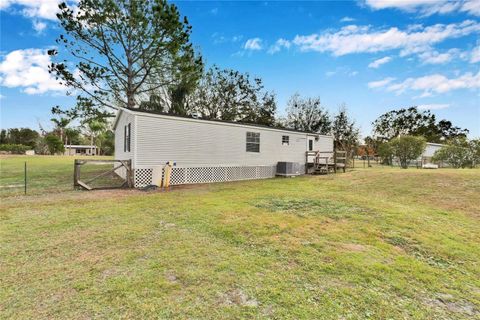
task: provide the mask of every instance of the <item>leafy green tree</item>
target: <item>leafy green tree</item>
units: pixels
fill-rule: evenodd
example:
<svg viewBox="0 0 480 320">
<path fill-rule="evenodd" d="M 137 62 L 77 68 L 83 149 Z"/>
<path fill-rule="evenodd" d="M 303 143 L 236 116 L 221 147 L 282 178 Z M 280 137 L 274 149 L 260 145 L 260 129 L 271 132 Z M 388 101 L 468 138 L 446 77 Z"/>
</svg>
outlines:
<svg viewBox="0 0 480 320">
<path fill-rule="evenodd" d="M 433 158 L 434 161 L 442 161 L 447 163 L 453 167 L 456 168 L 476 167 L 480 162 L 480 139 L 476 139 L 469 141 L 463 138 L 459 138 L 451 140 L 448 144 L 444 146 L 439 150 L 436 151 Z"/>
<path fill-rule="evenodd" d="M 6 129 L 2 129 L 0 132 L 0 144 L 6 144 L 8 143 L 7 138 L 7 131 Z"/>
<path fill-rule="evenodd" d="M 52 134 L 48 134 L 45 138 L 45 142 L 49 152 L 51 155 L 55 155 L 55 154 L 64 152 L 64 145 L 60 138 L 56 135 Z"/>
<path fill-rule="evenodd" d="M 311 97 L 303 98 L 296 92 L 289 100 L 287 104 L 287 115 L 285 121 L 285 126 L 292 129 L 323 134 L 330 134 L 332 122 L 328 111 L 321 105 L 320 97 Z"/>
<path fill-rule="evenodd" d="M 334 116 L 332 124 L 332 133 L 334 137 L 335 148 L 342 150 L 347 152 L 347 156 L 351 156 L 353 152 L 358 144 L 358 142 L 360 131 L 357 127 L 354 120 L 349 117 L 346 106 L 344 104 L 340 106 L 338 113 Z"/>
<path fill-rule="evenodd" d="M 18 144 L 0 144 L 0 151 L 5 151 L 14 154 L 25 154 L 26 151 L 31 149 L 31 147 L 29 146 Z"/>
<path fill-rule="evenodd" d="M 113 155 L 114 153 L 114 148 L 115 144 L 114 133 L 112 130 L 106 130 L 97 136 L 97 143 L 100 149 L 101 154 L 104 155 Z"/>
<path fill-rule="evenodd" d="M 449 120 L 442 120 L 437 123 L 435 115 L 428 111 L 420 111 L 415 107 L 411 107 L 407 109 L 392 110 L 382 115 L 373 122 L 373 126 L 375 135 L 384 137 L 389 140 L 402 135 L 408 135 L 423 136 L 430 142 L 439 142 L 458 137 L 465 137 L 469 130 L 454 126 Z"/>
<path fill-rule="evenodd" d="M 426 139 L 423 137 L 412 136 L 404 135 L 406 136 L 395 137 L 387 143 L 390 145 L 393 156 L 397 157 L 399 161 L 402 168 L 406 169 L 412 160 L 418 159 L 424 151 L 426 147 Z"/>
<path fill-rule="evenodd" d="M 65 143 L 66 145 L 71 144 L 71 145 L 82 144 L 82 139 L 80 130 L 75 128 L 65 128 L 64 134 L 65 136 Z"/>
<path fill-rule="evenodd" d="M 97 139 L 101 134 L 107 130 L 107 122 L 99 120 L 92 120 L 85 123 L 84 124 L 84 125 L 86 129 L 86 133 L 90 138 L 90 145 L 94 146 L 94 145 L 98 147 L 101 151 L 101 145 L 97 145 Z"/>
<path fill-rule="evenodd" d="M 60 138 L 62 142 L 64 142 L 66 145 L 66 141 L 65 132 L 66 128 L 71 121 L 72 120 L 67 118 L 61 117 L 57 117 L 59 118 L 52 118 L 51 121 L 55 124 L 55 128 L 54 131 L 58 132 Z"/>
<path fill-rule="evenodd" d="M 265 91 L 261 78 L 251 78 L 248 73 L 243 74 L 237 71 L 226 69 L 222 70 L 216 66 L 212 66 L 203 76 L 196 90 L 189 98 L 188 102 L 190 114 L 195 114 L 205 119 L 215 119 L 233 121 L 271 125 L 275 124 L 275 118 L 276 106 L 274 93 Z"/>
<path fill-rule="evenodd" d="M 191 28 L 185 16 L 182 20 L 176 6 L 163 0 L 79 0 L 76 10 L 63 3 L 59 4 L 60 12 L 57 16 L 64 33 L 56 40 L 61 49 L 50 49 L 48 54 L 66 59 L 69 53 L 71 61 L 64 60 L 52 63 L 49 71 L 73 92 L 77 93 L 77 104 L 73 109 L 65 110 L 55 107 L 52 112 L 66 115 L 70 118 L 82 118 L 89 121 L 112 116 L 111 110 L 118 107 L 135 108 L 144 100 L 161 88 L 167 89 L 176 84 L 178 77 L 174 74 L 187 66 L 191 68 L 202 68 L 201 58 L 196 56 L 189 40 Z"/>
<path fill-rule="evenodd" d="M 476 166 L 480 165 L 480 138 L 476 139 L 474 139 L 470 140 L 469 145 L 472 155 L 472 167 L 476 167 Z"/>
<path fill-rule="evenodd" d="M 368 161 L 368 165 L 370 168 L 370 157 L 373 156 L 378 155 L 378 151 L 379 147 L 383 142 L 383 138 L 375 137 L 368 136 L 364 138 L 366 148 L 365 149 Z"/>
<path fill-rule="evenodd" d="M 261 107 L 257 109 L 257 113 L 255 116 L 255 123 L 270 126 L 276 126 L 276 118 L 275 116 L 277 111 L 276 100 L 276 95 L 272 92 L 265 92 L 262 98 Z"/>
<path fill-rule="evenodd" d="M 203 65 L 192 56 L 188 58 L 188 54 L 193 54 L 193 52 L 189 52 L 186 57 L 181 61 L 179 61 L 177 70 L 173 74 L 175 81 L 168 87 L 170 109 L 169 109 L 170 113 L 180 115 L 187 115 L 190 109 L 188 102 L 188 98 L 196 89 L 203 74 Z"/>
<path fill-rule="evenodd" d="M 37 131 L 27 128 L 11 128 L 13 129 L 3 130 L 2 144 L 19 144 L 28 146 L 35 149 L 36 141 L 39 135 Z"/>
<path fill-rule="evenodd" d="M 378 155 L 382 158 L 383 164 L 390 165 L 394 164 L 393 163 L 393 160 L 394 152 L 392 147 L 390 143 L 386 142 L 384 142 L 378 146 Z"/>
</svg>

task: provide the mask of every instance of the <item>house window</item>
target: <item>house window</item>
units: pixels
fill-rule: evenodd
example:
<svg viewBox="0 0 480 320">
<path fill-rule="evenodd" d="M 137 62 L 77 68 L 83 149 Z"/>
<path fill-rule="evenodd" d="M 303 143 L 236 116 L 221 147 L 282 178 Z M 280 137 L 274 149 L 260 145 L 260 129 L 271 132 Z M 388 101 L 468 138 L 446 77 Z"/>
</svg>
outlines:
<svg viewBox="0 0 480 320">
<path fill-rule="evenodd" d="M 251 132 L 247 132 L 246 135 L 246 151 L 249 152 L 260 152 L 260 133 Z"/>
<path fill-rule="evenodd" d="M 310 139 L 309 142 L 309 148 L 308 146 L 309 150 L 309 151 L 313 151 L 313 140 Z"/>
<path fill-rule="evenodd" d="M 287 136 L 283 135 L 282 138 L 282 145 L 289 145 L 289 136 Z"/>
<path fill-rule="evenodd" d="M 131 125 L 130 123 L 127 125 L 125 125 L 124 130 L 124 152 L 130 152 L 131 138 Z"/>
</svg>

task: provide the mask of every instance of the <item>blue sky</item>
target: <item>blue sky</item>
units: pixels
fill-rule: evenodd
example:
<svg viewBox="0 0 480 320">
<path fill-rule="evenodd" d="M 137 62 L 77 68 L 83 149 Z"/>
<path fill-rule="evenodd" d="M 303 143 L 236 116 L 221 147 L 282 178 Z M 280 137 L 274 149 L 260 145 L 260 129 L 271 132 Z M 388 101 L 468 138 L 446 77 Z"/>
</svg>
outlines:
<svg viewBox="0 0 480 320">
<path fill-rule="evenodd" d="M 371 130 L 371 122 L 384 112 L 397 108 L 415 105 L 432 110 L 438 117 L 450 120 L 456 125 L 469 129 L 472 137 L 480 137 L 480 0 L 464 0 L 452 2 L 429 0 L 366 0 L 362 1 L 308 2 L 220 2 L 176 1 L 182 15 L 186 15 L 193 27 L 192 40 L 208 65 L 215 64 L 261 77 L 267 89 L 276 92 L 280 115 L 283 113 L 288 98 L 296 92 L 306 96 L 319 96 L 324 106 L 333 113 L 344 102 L 366 136 Z M 49 128 L 50 108 L 56 105 L 67 107 L 73 105 L 73 100 L 65 95 L 65 91 L 45 72 L 49 60 L 45 50 L 55 45 L 55 38 L 60 32 L 54 19 L 55 7 L 51 0 L 1 0 L 0 5 L 1 23 L 0 82 L 1 128 L 26 126 L 38 129 L 38 121 Z"/>
</svg>

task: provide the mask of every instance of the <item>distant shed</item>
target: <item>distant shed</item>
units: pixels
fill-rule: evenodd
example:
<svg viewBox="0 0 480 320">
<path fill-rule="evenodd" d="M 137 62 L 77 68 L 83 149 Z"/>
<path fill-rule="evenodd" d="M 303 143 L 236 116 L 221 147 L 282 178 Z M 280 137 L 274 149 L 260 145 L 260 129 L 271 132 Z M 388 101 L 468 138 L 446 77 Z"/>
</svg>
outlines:
<svg viewBox="0 0 480 320">
<path fill-rule="evenodd" d="M 64 155 L 73 156 L 78 156 L 82 155 L 91 156 L 97 155 L 97 147 L 94 145 L 64 145 Z"/>
<path fill-rule="evenodd" d="M 436 151 L 440 150 L 444 145 L 443 144 L 433 143 L 427 143 L 426 147 L 422 155 L 422 158 L 426 158 L 430 160 L 432 158 Z"/>
</svg>

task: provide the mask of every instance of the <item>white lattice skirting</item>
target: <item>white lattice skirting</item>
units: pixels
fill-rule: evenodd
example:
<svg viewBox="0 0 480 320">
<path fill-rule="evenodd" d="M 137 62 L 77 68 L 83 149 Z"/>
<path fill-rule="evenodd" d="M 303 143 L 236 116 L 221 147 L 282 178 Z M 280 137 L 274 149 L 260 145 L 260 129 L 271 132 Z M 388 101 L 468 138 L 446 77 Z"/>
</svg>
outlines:
<svg viewBox="0 0 480 320">
<path fill-rule="evenodd" d="M 228 166 L 206 167 L 173 167 L 170 182 L 171 185 L 173 185 L 221 182 L 243 180 L 271 178 L 275 176 L 276 172 L 276 165 L 271 165 L 269 166 Z M 153 184 L 154 168 L 138 168 L 134 170 L 134 182 L 136 188 L 141 188 Z"/>
</svg>

